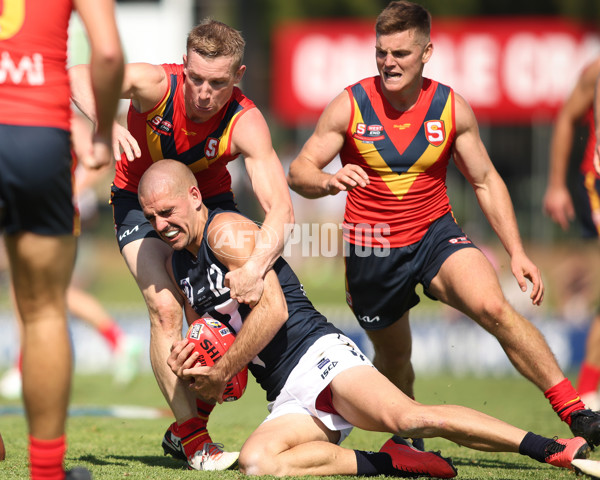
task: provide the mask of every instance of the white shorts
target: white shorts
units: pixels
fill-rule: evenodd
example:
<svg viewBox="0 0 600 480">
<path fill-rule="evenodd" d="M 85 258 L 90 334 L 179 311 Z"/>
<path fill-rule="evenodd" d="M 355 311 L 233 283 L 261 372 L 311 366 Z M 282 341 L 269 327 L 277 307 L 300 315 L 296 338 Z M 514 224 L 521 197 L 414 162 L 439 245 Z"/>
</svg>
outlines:
<svg viewBox="0 0 600 480">
<path fill-rule="evenodd" d="M 318 418 L 327 428 L 333 431 L 340 431 L 341 435 L 338 443 L 342 442 L 351 432 L 353 425 L 348 422 L 342 416 L 318 410 L 315 405 L 318 396 L 331 382 L 338 374 L 350 368 L 358 366 L 373 366 L 370 361 L 348 337 L 338 334 L 328 334 L 318 339 L 306 352 L 292 371 L 277 398 L 268 405 L 269 414 L 262 423 L 287 414 L 304 414 Z"/>
</svg>

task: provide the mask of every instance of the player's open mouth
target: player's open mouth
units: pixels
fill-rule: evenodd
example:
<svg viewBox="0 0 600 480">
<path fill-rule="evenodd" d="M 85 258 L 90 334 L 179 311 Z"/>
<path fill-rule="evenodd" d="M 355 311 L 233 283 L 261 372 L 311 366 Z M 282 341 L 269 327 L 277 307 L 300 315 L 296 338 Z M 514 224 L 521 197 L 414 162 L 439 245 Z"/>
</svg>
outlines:
<svg viewBox="0 0 600 480">
<path fill-rule="evenodd" d="M 179 229 L 172 229 L 165 232 L 164 231 L 163 236 L 167 238 L 167 239 L 171 239 L 178 235 L 179 233 Z"/>
<path fill-rule="evenodd" d="M 401 73 L 391 72 L 384 72 L 384 75 L 385 79 L 398 79 L 402 77 L 402 75 Z"/>
</svg>

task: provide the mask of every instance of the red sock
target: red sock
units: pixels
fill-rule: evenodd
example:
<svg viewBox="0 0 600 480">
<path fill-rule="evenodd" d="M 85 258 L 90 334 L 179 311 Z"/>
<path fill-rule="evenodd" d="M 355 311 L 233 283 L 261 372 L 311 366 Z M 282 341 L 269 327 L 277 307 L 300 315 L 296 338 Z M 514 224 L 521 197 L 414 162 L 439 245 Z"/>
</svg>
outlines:
<svg viewBox="0 0 600 480">
<path fill-rule="evenodd" d="M 210 413 L 211 413 L 215 406 L 214 404 L 209 404 L 197 398 L 196 401 L 197 410 L 199 418 L 205 427 L 206 426 L 209 418 Z"/>
<path fill-rule="evenodd" d="M 42 440 L 34 438 L 30 434 L 29 439 L 30 469 L 31 480 L 64 480 L 65 476 L 65 472 L 63 466 L 63 462 L 66 450 L 66 440 L 65 435 L 53 440 Z"/>
<path fill-rule="evenodd" d="M 578 379 L 577 390 L 581 395 L 592 392 L 596 391 L 600 382 L 600 368 L 599 368 L 584 361 L 581 366 Z"/>
<path fill-rule="evenodd" d="M 559 417 L 569 425 L 571 424 L 570 414 L 574 411 L 585 409 L 585 405 L 581 401 L 579 395 L 567 378 L 566 378 L 543 393 L 550 402 L 552 407 Z"/>
<path fill-rule="evenodd" d="M 115 351 L 123 335 L 122 331 L 116 322 L 110 320 L 110 322 L 105 326 L 98 328 L 99 333 L 103 336 L 108 343 L 112 351 Z"/>
<path fill-rule="evenodd" d="M 187 457 L 190 458 L 196 451 L 200 450 L 202 445 L 206 443 L 212 443 L 212 440 L 206 428 L 206 424 L 199 418 L 195 417 L 177 426 L 177 435 L 181 438 L 181 442 Z"/>
</svg>

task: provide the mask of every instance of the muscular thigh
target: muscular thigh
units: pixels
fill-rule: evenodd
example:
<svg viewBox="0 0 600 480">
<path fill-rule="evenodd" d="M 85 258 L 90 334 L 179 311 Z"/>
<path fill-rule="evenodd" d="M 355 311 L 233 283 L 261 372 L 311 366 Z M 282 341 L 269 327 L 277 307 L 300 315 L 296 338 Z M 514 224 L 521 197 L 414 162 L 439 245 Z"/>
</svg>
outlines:
<svg viewBox="0 0 600 480">
<path fill-rule="evenodd" d="M 495 270 L 489 261 L 480 250 L 471 248 L 459 250 L 451 255 L 445 260 L 436 276 L 432 280 L 429 289 L 430 293 L 440 300 L 470 316 L 479 316 L 485 308 L 485 304 L 490 304 L 503 301 L 504 297 Z"/>
<path fill-rule="evenodd" d="M 0 225 L 9 235 L 21 232 L 29 232 L 41 235 L 56 236 L 73 234 L 75 213 L 72 198 L 72 179 L 71 172 L 72 162 L 69 132 L 55 128 L 0 125 L 0 210 L 2 214 Z"/>
</svg>

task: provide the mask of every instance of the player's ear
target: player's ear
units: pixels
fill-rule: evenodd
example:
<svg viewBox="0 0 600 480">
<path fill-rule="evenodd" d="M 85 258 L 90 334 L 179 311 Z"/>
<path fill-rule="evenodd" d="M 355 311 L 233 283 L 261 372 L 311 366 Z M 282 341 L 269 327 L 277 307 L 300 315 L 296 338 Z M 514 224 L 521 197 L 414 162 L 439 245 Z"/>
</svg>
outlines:
<svg viewBox="0 0 600 480">
<path fill-rule="evenodd" d="M 425 65 L 430 59 L 433 53 L 433 44 L 429 41 L 424 48 L 423 54 L 422 57 L 422 61 Z"/>
<path fill-rule="evenodd" d="M 196 209 L 199 209 L 202 205 L 202 196 L 198 188 L 194 185 L 190 187 L 189 192 L 191 198 L 195 205 Z"/>
<path fill-rule="evenodd" d="M 240 82 L 246 70 L 246 66 L 245 65 L 241 65 L 237 70 L 234 75 L 234 83 L 237 84 Z"/>
</svg>

